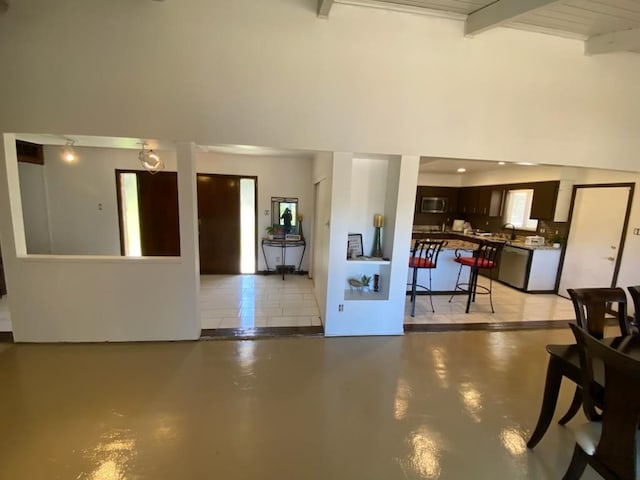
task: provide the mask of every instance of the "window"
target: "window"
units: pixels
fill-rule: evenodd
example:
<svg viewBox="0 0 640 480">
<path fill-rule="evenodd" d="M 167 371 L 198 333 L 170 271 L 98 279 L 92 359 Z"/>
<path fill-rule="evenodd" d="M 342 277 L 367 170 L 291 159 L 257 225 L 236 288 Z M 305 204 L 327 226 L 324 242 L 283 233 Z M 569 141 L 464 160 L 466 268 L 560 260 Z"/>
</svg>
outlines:
<svg viewBox="0 0 640 480">
<path fill-rule="evenodd" d="M 531 208 L 534 190 L 532 189 L 523 189 L 521 190 L 511 190 L 507 192 L 504 221 L 513 224 L 515 228 L 519 229 L 536 231 L 538 220 L 530 219 Z"/>
</svg>

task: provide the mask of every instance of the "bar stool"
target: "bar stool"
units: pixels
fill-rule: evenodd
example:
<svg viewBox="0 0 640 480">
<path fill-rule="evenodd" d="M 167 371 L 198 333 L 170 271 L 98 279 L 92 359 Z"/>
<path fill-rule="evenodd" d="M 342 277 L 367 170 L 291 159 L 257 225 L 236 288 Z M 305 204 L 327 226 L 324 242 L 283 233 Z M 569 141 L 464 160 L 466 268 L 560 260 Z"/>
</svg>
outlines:
<svg viewBox="0 0 640 480">
<path fill-rule="evenodd" d="M 481 288 L 481 294 L 488 294 L 489 296 L 492 313 L 495 313 L 492 301 L 492 291 L 493 271 L 498 267 L 498 258 L 505 243 L 482 240 L 477 247 L 472 256 L 461 256 L 457 249 L 455 253 L 456 257 L 454 261 L 460 264 L 460 268 L 457 277 L 454 292 L 459 290 L 468 293 L 466 309 L 466 313 L 469 313 L 470 303 L 475 301 L 477 290 Z M 489 288 L 478 284 L 478 274 L 480 269 L 484 269 L 489 270 Z M 460 276 L 463 266 L 470 266 L 469 278 L 467 282 L 459 282 Z M 454 298 L 452 294 L 449 303 Z"/>
<path fill-rule="evenodd" d="M 447 241 L 423 240 L 416 240 L 409 261 L 409 268 L 413 269 L 412 279 L 411 288 L 411 316 L 415 317 L 415 310 L 416 290 L 418 287 L 424 289 L 428 292 L 432 311 L 435 312 L 432 301 L 431 286 L 431 270 L 436 268 L 439 254 L 443 246 L 447 245 Z M 428 269 L 429 284 L 428 287 L 417 284 L 417 277 L 420 269 Z"/>
</svg>

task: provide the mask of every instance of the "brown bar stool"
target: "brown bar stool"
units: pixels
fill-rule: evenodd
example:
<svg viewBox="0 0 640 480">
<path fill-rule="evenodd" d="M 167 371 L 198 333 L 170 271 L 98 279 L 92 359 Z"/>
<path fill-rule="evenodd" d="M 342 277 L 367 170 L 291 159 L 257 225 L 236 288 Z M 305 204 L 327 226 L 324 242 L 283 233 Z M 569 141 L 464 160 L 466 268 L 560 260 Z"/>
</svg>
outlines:
<svg viewBox="0 0 640 480">
<path fill-rule="evenodd" d="M 431 286 L 431 270 L 436 268 L 439 254 L 443 246 L 447 245 L 447 241 L 423 240 L 416 240 L 409 261 L 409 268 L 413 269 L 412 281 L 411 286 L 411 316 L 415 317 L 415 310 L 416 290 L 418 287 L 426 290 L 429 294 L 432 311 L 435 312 L 432 301 Z M 429 273 L 429 283 L 428 287 L 416 283 L 419 269 L 427 269 Z"/>
<path fill-rule="evenodd" d="M 489 295 L 490 302 L 492 313 L 495 313 L 492 301 L 492 289 L 493 273 L 498 265 L 498 258 L 505 243 L 482 240 L 477 247 L 472 256 L 461 256 L 457 249 L 455 253 L 456 257 L 455 261 L 460 264 L 454 292 L 459 290 L 468 293 L 466 313 L 469 313 L 470 304 L 475 301 L 477 290 L 480 289 L 480 293 Z M 480 269 L 484 269 L 489 270 L 489 277 L 490 281 L 489 288 L 478 284 L 478 274 Z M 470 269 L 468 282 L 459 282 L 460 276 L 463 266 L 468 266 Z M 449 303 L 454 298 L 452 294 Z"/>
</svg>

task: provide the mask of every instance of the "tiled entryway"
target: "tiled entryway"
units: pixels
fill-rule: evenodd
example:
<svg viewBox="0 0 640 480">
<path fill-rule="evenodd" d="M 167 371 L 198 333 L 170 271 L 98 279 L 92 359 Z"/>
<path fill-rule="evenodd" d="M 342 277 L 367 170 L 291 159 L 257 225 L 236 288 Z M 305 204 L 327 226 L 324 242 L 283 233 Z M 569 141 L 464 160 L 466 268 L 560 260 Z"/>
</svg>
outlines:
<svg viewBox="0 0 640 480">
<path fill-rule="evenodd" d="M 321 325 L 319 310 L 313 290 L 312 280 L 305 276 L 297 275 L 287 275 L 284 280 L 279 275 L 201 275 L 200 308 L 203 329 L 232 328 L 249 329 L 259 327 L 304 327 Z"/>
</svg>

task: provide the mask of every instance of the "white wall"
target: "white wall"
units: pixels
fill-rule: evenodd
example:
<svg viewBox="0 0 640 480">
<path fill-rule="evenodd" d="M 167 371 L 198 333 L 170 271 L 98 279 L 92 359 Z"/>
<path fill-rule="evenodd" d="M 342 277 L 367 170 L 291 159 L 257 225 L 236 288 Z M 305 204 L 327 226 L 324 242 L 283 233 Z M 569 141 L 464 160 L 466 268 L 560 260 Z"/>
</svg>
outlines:
<svg viewBox="0 0 640 480">
<path fill-rule="evenodd" d="M 0 209 L 0 234 L 14 337 L 17 342 L 185 340 L 198 338 L 201 329 L 198 315 L 197 260 L 198 252 L 195 219 L 195 159 L 190 145 L 179 144 L 179 167 L 178 171 L 181 249 L 181 258 L 119 258 L 99 256 L 51 256 L 27 255 L 23 223 L 14 135 L 3 135 L 0 147 L 0 203 L 11 207 Z"/>
<path fill-rule="evenodd" d="M 49 251 L 28 247 L 29 253 L 51 253 L 63 255 L 120 255 L 120 246 L 115 169 L 141 170 L 136 150 L 105 148 L 90 148 L 76 147 L 77 161 L 71 164 L 64 162 L 60 156 L 60 148 L 55 146 L 45 146 L 45 167 L 21 163 L 21 181 L 31 179 L 34 175 L 22 175 L 25 168 L 38 167 L 46 179 L 52 247 Z M 271 196 L 299 197 L 299 211 L 305 215 L 303 226 L 307 235 L 307 227 L 313 223 L 313 206 L 311 174 L 312 159 L 265 157 L 211 153 L 196 153 L 198 173 L 212 173 L 257 176 L 258 199 L 258 240 L 264 236 L 264 228 L 270 223 L 270 215 L 264 215 L 264 211 L 270 209 Z M 30 201 L 23 205 L 25 211 L 27 240 L 39 245 L 48 242 L 49 233 L 43 226 L 42 213 L 48 210 L 41 208 L 44 187 L 40 183 L 43 179 L 36 178 L 24 184 L 28 192 L 22 195 Z M 176 171 L 176 153 L 169 151 L 158 151 L 168 171 Z M 264 269 L 264 258 L 258 247 L 258 270 Z M 275 253 L 267 251 L 271 267 L 275 264 Z M 305 254 L 302 265 L 302 269 L 308 269 L 309 255 Z"/>
<path fill-rule="evenodd" d="M 20 184 L 21 198 L 24 216 L 24 225 L 26 238 L 27 252 L 35 254 L 47 254 L 51 253 L 51 242 L 49 224 L 49 215 L 44 172 L 45 168 L 43 165 L 20 162 L 18 165 Z"/>
<path fill-rule="evenodd" d="M 65 163 L 60 156 L 60 146 L 45 146 L 45 173 L 48 196 L 52 245 L 52 253 L 62 255 L 120 255 L 120 241 L 115 169 L 141 170 L 137 150 L 106 148 L 91 148 L 75 147 L 78 159 L 73 163 Z M 176 153 L 168 151 L 158 151 L 168 171 L 176 171 Z"/>
<path fill-rule="evenodd" d="M 0 20 L 0 56 L 11 69 L 0 90 L 0 131 L 65 133 L 191 140 L 199 144 L 243 144 L 331 151 L 419 154 L 440 157 L 519 161 L 638 170 L 637 154 L 640 144 L 640 81 L 640 56 L 631 54 L 584 56 L 581 41 L 499 27 L 474 38 L 465 38 L 461 21 L 336 4 L 329 20 L 317 19 L 315 1 L 187 0 L 180 2 L 112 2 L 107 9 L 102 3 L 79 0 L 20 0 Z"/>
</svg>

